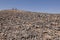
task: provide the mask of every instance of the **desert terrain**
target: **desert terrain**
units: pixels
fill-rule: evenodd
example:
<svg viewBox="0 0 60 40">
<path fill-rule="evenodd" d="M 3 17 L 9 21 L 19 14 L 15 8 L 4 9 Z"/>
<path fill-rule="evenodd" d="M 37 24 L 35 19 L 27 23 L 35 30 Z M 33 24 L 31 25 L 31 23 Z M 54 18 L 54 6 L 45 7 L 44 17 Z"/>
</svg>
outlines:
<svg viewBox="0 0 60 40">
<path fill-rule="evenodd" d="M 0 40 L 60 40 L 60 14 L 52 14 L 44 13 L 32 12 L 28 11 L 14 10 L 4 10 L 0 11 Z"/>
</svg>

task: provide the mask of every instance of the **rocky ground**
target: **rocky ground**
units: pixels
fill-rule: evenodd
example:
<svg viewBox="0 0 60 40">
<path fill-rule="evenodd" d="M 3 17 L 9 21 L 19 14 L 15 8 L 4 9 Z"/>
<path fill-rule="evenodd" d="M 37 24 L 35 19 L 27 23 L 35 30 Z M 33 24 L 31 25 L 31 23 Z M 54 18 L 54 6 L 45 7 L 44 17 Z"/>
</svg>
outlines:
<svg viewBox="0 0 60 40">
<path fill-rule="evenodd" d="M 48 14 L 46 13 L 47 14 L 43 13 L 30 12 L 26 11 L 12 10 L 2 10 L 4 11 L 0 11 L 0 40 L 60 40 L 60 14 Z"/>
</svg>

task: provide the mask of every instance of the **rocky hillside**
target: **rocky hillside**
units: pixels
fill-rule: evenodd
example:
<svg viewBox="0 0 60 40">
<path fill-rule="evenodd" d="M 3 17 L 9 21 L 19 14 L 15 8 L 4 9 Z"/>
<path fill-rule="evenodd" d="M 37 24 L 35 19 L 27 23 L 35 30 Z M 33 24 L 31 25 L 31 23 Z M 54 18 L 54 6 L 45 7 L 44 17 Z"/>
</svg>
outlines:
<svg viewBox="0 0 60 40">
<path fill-rule="evenodd" d="M 17 10 L 3 10 L 1 11 L 0 12 L 0 40 L 60 40 L 60 14 L 52 14 L 42 13 L 32 12 Z"/>
</svg>

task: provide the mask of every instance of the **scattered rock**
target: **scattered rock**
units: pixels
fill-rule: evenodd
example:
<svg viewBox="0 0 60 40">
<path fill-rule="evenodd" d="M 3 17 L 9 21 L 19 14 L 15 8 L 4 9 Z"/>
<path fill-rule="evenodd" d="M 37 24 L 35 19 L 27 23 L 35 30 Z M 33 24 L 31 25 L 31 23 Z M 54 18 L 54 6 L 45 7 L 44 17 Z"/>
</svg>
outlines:
<svg viewBox="0 0 60 40">
<path fill-rule="evenodd" d="M 17 9 L 13 9 L 11 10 L 4 10 L 0 11 L 0 40 L 60 40 L 60 14 L 48 14 L 33 12 L 23 11 L 15 10 Z"/>
</svg>

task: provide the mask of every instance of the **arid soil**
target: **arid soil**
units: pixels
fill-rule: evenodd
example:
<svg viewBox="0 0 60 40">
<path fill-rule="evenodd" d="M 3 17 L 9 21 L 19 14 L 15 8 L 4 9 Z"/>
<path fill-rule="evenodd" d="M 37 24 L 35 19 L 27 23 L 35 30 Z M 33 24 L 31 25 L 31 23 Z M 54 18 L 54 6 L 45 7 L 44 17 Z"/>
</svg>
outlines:
<svg viewBox="0 0 60 40">
<path fill-rule="evenodd" d="M 0 11 L 0 40 L 60 40 L 60 14 L 53 14 L 41 13 L 33 12 L 23 11 L 19 10 L 21 11 L 17 10 L 4 10 Z"/>
</svg>

